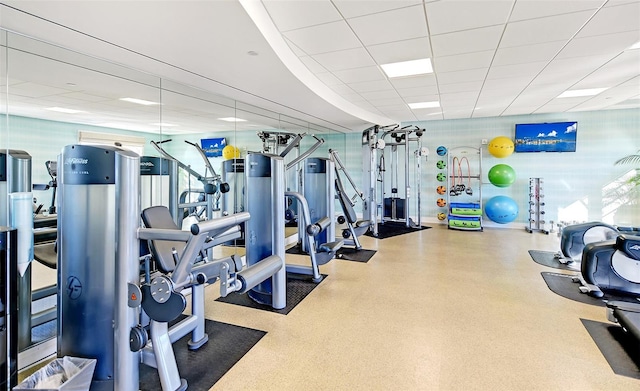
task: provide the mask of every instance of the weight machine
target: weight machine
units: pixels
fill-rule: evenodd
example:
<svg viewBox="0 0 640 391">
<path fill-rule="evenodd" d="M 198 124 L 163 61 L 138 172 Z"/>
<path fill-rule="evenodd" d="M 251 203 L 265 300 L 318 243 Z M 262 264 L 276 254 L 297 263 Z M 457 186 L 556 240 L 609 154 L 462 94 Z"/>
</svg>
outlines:
<svg viewBox="0 0 640 391">
<path fill-rule="evenodd" d="M 362 247 L 359 241 L 358 237 L 366 233 L 371 225 L 370 220 L 358 220 L 354 208 L 358 197 L 364 202 L 366 198 L 363 192 L 357 186 L 345 167 L 336 151 L 330 149 L 329 153 L 335 165 L 335 185 L 336 195 L 342 208 L 344 215 L 338 218 L 338 223 L 347 223 L 347 228 L 342 231 L 342 235 L 345 240 L 345 245 L 352 245 L 356 250 L 360 250 Z M 348 196 L 343 183 L 340 172 L 344 175 L 356 193 L 351 197 Z"/>
<path fill-rule="evenodd" d="M 422 136 L 425 130 L 413 125 L 408 125 L 401 128 L 395 124 L 381 127 L 377 125 L 367 129 L 362 133 L 364 179 L 366 191 L 365 196 L 364 217 L 371 221 L 373 235 L 378 236 L 378 223 L 382 224 L 386 221 L 404 221 L 406 228 L 421 227 L 421 157 L 428 157 L 428 148 L 422 146 Z M 411 219 L 410 214 L 411 185 L 410 180 L 410 156 L 413 152 L 415 158 L 416 188 L 416 202 L 417 224 Z M 404 150 L 404 199 L 399 192 L 399 146 Z M 390 170 L 391 176 L 389 182 L 390 194 L 387 198 L 385 174 L 386 170 L 385 150 L 388 146 L 390 150 Z M 410 147 L 411 143 L 415 143 L 417 149 L 411 152 Z M 385 140 L 387 136 L 389 140 Z"/>
<path fill-rule="evenodd" d="M 233 256 L 217 259 L 206 256 L 210 248 L 239 236 L 239 224 L 249 220 L 250 214 L 242 213 L 199 222 L 186 231 L 179 229 L 165 206 L 148 207 L 141 215 L 146 227 L 141 229 L 139 158 L 135 153 L 113 147 L 71 145 L 64 148 L 58 162 L 62 168 L 59 191 L 59 218 L 58 283 L 58 356 L 72 356 L 97 359 L 91 390 L 135 390 L 139 388 L 139 363 L 157 368 L 163 391 L 186 390 L 187 382 L 179 376 L 172 343 L 191 332 L 190 348 L 195 351 L 209 339 L 204 332 L 204 285 L 220 279 L 220 293 L 223 297 L 233 292 L 244 293 L 284 269 L 284 257 L 271 254 L 245 269 L 241 260 Z M 139 240 L 149 240 L 158 270 L 153 272 L 146 266 L 144 276 L 140 275 Z M 177 319 L 187 307 L 183 289 L 192 290 L 192 314 L 170 327 L 168 323 Z"/>
<path fill-rule="evenodd" d="M 186 143 L 194 147 L 204 162 L 205 166 L 205 173 L 202 175 L 174 157 L 162 148 L 160 144 L 173 141 L 170 139 L 157 142 L 151 141 L 152 146 L 165 158 L 173 162 L 182 169 L 202 183 L 203 189 L 191 189 L 190 182 L 186 191 L 182 192 L 178 200 L 173 202 L 178 204 L 169 208 L 177 211 L 174 216 L 176 223 L 180 227 L 184 218 L 190 215 L 196 216 L 198 220 L 205 219 L 212 219 L 214 210 L 219 210 L 215 206 L 218 202 L 222 193 L 227 193 L 230 189 L 228 184 L 222 181 L 221 176 L 216 173 L 201 147 L 194 143 L 185 140 Z M 198 194 L 198 201 L 190 202 L 190 196 L 192 192 Z M 169 190 L 178 194 L 178 182 L 177 180 L 172 183 L 175 188 Z"/>
</svg>

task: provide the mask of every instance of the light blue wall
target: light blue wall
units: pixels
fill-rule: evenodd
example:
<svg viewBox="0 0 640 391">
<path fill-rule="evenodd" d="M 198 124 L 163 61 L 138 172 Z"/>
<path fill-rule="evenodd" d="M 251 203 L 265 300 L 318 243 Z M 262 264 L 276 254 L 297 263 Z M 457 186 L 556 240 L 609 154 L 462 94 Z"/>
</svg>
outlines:
<svg viewBox="0 0 640 391">
<path fill-rule="evenodd" d="M 615 161 L 624 156 L 640 151 L 640 109 L 563 113 L 419 122 L 411 123 L 427 129 L 422 141 L 431 151 L 422 174 L 423 191 L 422 216 L 431 220 L 443 209 L 436 206 L 437 195 L 435 189 L 440 183 L 435 178 L 438 171 L 435 165 L 438 158 L 434 152 L 440 144 L 450 148 L 461 146 L 482 147 L 483 155 L 482 166 L 483 174 L 482 197 L 485 201 L 495 195 L 502 194 L 513 198 L 519 206 L 520 212 L 518 218 L 511 225 L 523 226 L 528 220 L 528 186 L 530 177 L 543 177 L 545 201 L 546 220 L 588 221 L 593 220 L 604 220 L 621 225 L 640 225 L 640 205 L 626 205 L 618 209 L 618 213 L 605 215 L 602 210 L 613 205 L 611 200 L 603 196 L 604 188 L 635 167 L 614 165 Z M 498 136 L 514 137 L 515 123 L 558 122 L 563 121 L 578 121 L 577 144 L 577 153 L 515 153 L 505 159 L 498 159 L 488 154 L 486 146 L 481 145 L 482 138 L 489 140 Z M 497 188 L 489 182 L 486 175 L 490 168 L 499 163 L 509 164 L 515 171 L 517 176 L 515 184 L 507 188 Z M 361 184 L 361 148 L 347 148 L 345 161 L 353 175 Z M 361 133 L 347 135 L 346 145 L 360 145 Z"/>
<path fill-rule="evenodd" d="M 522 226 L 528 220 L 528 184 L 530 176 L 544 178 L 546 221 L 575 221 L 602 220 L 621 225 L 640 225 L 640 206 L 627 203 L 619 208 L 617 213 L 605 213 L 608 207 L 615 209 L 617 205 L 605 193 L 605 187 L 613 183 L 615 188 L 620 188 L 614 181 L 635 167 L 613 165 L 617 159 L 640 150 L 640 110 L 629 109 L 592 112 L 583 112 L 419 122 L 414 123 L 426 129 L 422 144 L 430 149 L 430 156 L 422 161 L 422 219 L 435 221 L 435 215 L 443 210 L 436 205 L 437 196 L 435 189 L 440 183 L 435 178 L 439 171 L 435 165 L 438 158 L 434 152 L 440 144 L 450 148 L 461 146 L 482 147 L 483 153 L 483 201 L 497 194 L 507 195 L 516 201 L 520 209 L 518 219 L 510 225 Z M 160 135 L 14 116 L 9 116 L 8 148 L 25 150 L 33 156 L 33 183 L 46 183 L 50 180 L 43 163 L 47 160 L 54 160 L 63 146 L 76 143 L 78 130 L 130 135 L 144 137 L 146 142 L 145 154 L 158 155 L 148 142 L 160 139 Z M 513 138 L 515 123 L 578 121 L 577 153 L 515 153 L 504 159 L 493 158 L 481 144 L 481 140 L 502 136 Z M 199 143 L 201 137 L 228 137 L 228 143 L 238 146 L 242 152 L 261 150 L 262 144 L 255 132 L 232 132 L 178 136 L 163 136 L 174 140 L 165 146 L 169 152 L 198 171 L 204 171 L 203 164 L 198 155 L 183 140 Z M 358 184 L 362 183 L 362 151 L 360 129 L 350 134 L 321 134 L 326 141 L 313 156 L 328 156 L 328 148 L 337 149 L 350 174 Z M 486 174 L 492 166 L 499 163 L 509 164 L 515 170 L 517 177 L 515 184 L 507 188 L 498 188 L 489 183 Z M 222 158 L 212 158 L 212 164 L 216 170 L 220 170 Z M 36 194 L 44 203 L 48 202 L 50 193 Z M 303 147 L 311 144 L 311 140 L 305 139 Z M 415 200 L 416 190 L 413 184 L 412 194 Z M 415 203 L 410 212 L 415 216 Z M 416 179 L 412 170 L 412 183 Z"/>
</svg>

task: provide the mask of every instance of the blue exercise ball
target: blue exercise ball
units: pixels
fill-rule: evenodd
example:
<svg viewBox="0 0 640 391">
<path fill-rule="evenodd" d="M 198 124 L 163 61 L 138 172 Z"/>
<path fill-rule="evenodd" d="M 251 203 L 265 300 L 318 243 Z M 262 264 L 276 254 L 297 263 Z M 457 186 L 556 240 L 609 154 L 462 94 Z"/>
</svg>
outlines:
<svg viewBox="0 0 640 391">
<path fill-rule="evenodd" d="M 443 146 L 439 146 L 438 148 L 437 146 L 436 152 L 438 156 L 443 156 L 447 154 L 447 148 Z"/>
<path fill-rule="evenodd" d="M 491 198 L 485 203 L 484 208 L 485 213 L 488 218 L 493 221 L 500 224 L 506 224 L 514 221 L 517 217 L 519 210 L 517 203 L 512 198 L 503 195 L 499 195 Z"/>
</svg>

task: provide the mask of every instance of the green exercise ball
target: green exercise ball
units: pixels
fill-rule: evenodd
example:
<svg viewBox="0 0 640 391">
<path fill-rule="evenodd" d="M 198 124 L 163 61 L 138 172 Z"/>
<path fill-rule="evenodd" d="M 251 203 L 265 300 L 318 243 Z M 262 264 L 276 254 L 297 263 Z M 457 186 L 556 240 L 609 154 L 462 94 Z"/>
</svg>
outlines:
<svg viewBox="0 0 640 391">
<path fill-rule="evenodd" d="M 515 182 L 516 176 L 515 172 L 512 167 L 506 164 L 497 164 L 490 169 L 488 173 L 488 178 L 491 183 L 497 187 L 505 188 L 511 185 Z"/>
</svg>

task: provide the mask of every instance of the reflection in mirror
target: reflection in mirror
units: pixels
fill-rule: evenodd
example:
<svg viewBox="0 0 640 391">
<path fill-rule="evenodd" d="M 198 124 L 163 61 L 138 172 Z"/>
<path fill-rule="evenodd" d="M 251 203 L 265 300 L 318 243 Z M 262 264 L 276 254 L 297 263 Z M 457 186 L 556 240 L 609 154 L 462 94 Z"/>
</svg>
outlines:
<svg viewBox="0 0 640 391">
<path fill-rule="evenodd" d="M 3 109 L 4 115 L 2 138 L 9 170 L 4 191 L 10 193 L 10 204 L 2 225 L 18 226 L 18 231 L 33 232 L 32 241 L 20 248 L 19 259 L 23 262 L 19 291 L 20 304 L 18 341 L 21 352 L 20 368 L 42 358 L 37 355 L 48 352 L 46 348 L 26 349 L 36 344 L 47 343 L 56 335 L 56 272 L 57 256 L 54 249 L 57 235 L 57 158 L 63 146 L 73 144 L 107 144 L 130 149 L 143 155 L 149 141 L 160 133 L 160 94 L 158 78 L 19 35 L 2 32 L 7 38 L 2 48 L 7 69 L 4 104 Z M 26 194 L 25 214 L 17 214 L 20 194 Z M 22 221 L 16 221 L 18 215 L 29 217 Z M 55 341 L 52 346 L 55 353 Z"/>
<path fill-rule="evenodd" d="M 36 261 L 28 262 L 20 286 L 23 303 L 19 317 L 22 330 L 20 334 L 21 368 L 54 352 L 56 348 L 50 337 L 55 336 L 56 270 L 57 256 L 53 248 L 57 237 L 58 187 L 58 156 L 64 146 L 74 144 L 110 145 L 132 150 L 139 155 L 165 159 L 141 163 L 141 206 L 165 204 L 173 211 L 174 220 L 180 227 L 185 218 L 209 218 L 245 211 L 243 160 L 250 151 L 284 154 L 289 167 L 285 188 L 299 190 L 303 159 L 313 156 L 327 158 L 329 149 L 345 150 L 345 136 L 326 127 L 250 105 L 124 67 L 23 36 L 1 31 L 0 101 L 3 117 L 0 123 L 0 147 L 10 163 L 6 182 L 0 185 L 0 209 L 4 214 L 2 224 L 10 225 L 7 201 L 7 193 L 15 193 L 15 206 L 27 206 L 28 225 L 21 229 L 33 232 L 33 250 Z M 214 249 L 227 254 L 244 254 L 243 242 L 237 241 Z M 159 162 L 161 171 L 146 178 L 144 168 Z M 37 343 L 42 344 L 36 349 L 25 349 Z M 225 184 L 229 184 L 229 192 L 222 192 Z"/>
</svg>

